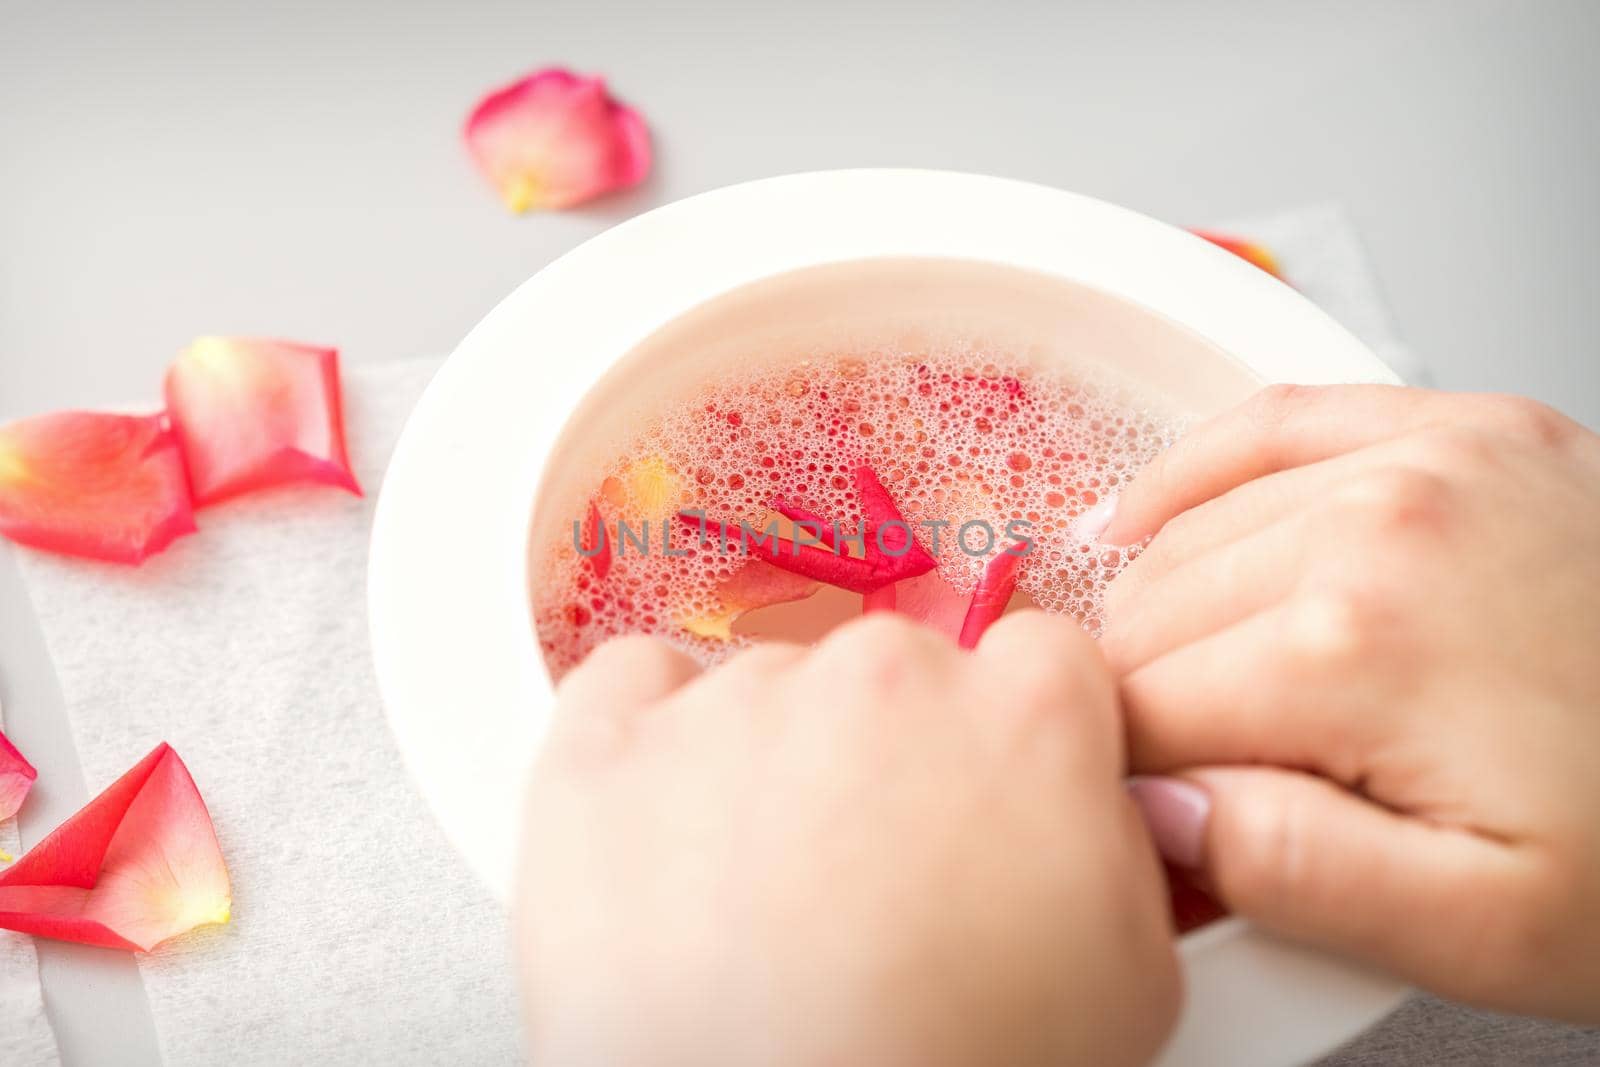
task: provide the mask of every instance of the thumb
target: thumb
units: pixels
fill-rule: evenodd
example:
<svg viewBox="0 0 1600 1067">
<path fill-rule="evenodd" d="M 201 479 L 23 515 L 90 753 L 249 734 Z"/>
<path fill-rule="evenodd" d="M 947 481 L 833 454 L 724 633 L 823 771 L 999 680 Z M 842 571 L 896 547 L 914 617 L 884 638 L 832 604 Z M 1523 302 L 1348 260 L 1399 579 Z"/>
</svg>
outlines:
<svg viewBox="0 0 1600 1067">
<path fill-rule="evenodd" d="M 1241 767 L 1197 769 L 1179 778 L 1133 778 L 1128 785 L 1164 858 L 1180 866 L 1198 870 L 1223 904 L 1267 929 L 1357 958 L 1448 995 L 1480 1000 L 1492 991 L 1474 986 L 1502 954 L 1497 942 L 1507 924 L 1494 902 L 1515 899 L 1526 872 L 1515 851 L 1489 838 L 1413 818 L 1381 807 L 1321 777 L 1280 769 Z"/>
</svg>

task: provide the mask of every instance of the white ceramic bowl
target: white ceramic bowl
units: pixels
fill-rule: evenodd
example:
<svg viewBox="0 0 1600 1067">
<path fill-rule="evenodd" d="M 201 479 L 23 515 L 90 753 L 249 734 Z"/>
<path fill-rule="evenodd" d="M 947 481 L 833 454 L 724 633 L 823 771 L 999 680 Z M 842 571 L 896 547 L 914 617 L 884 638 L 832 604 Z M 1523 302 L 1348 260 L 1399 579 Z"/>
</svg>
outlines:
<svg viewBox="0 0 1600 1067">
<path fill-rule="evenodd" d="M 369 604 L 378 682 L 401 751 L 452 842 L 502 901 L 510 891 L 521 780 L 549 714 L 553 692 L 533 634 L 527 595 L 527 535 L 542 468 L 571 412 L 610 366 L 661 326 L 741 285 L 799 268 L 877 257 L 945 257 L 1010 265 L 1092 287 L 1161 315 L 1227 352 L 1263 382 L 1325 383 L 1397 380 L 1371 352 L 1301 296 L 1245 262 L 1185 232 L 1115 206 L 1066 192 L 997 178 L 940 172 L 867 170 L 795 175 L 725 188 L 648 212 L 589 240 L 518 287 L 467 336 L 430 384 L 399 441 L 379 499 L 370 555 Z M 1361 1029 L 1397 1003 L 1404 990 L 1393 982 L 1273 938 L 1239 920 L 1226 920 L 1187 936 L 1180 945 L 1189 990 L 1184 1016 L 1162 1063 L 1249 1067 L 1300 1063 Z"/>
</svg>

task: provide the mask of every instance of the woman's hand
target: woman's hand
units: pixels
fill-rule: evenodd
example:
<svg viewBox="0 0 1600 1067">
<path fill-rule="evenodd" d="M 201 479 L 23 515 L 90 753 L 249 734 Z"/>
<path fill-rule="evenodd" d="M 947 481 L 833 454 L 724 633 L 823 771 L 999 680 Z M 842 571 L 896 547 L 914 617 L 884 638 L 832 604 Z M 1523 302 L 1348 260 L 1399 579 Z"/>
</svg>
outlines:
<svg viewBox="0 0 1600 1067">
<path fill-rule="evenodd" d="M 1168 858 L 1200 869 L 1227 905 L 1271 928 L 1373 961 L 1433 990 L 1483 1005 L 1590 1021 L 1600 1019 L 1600 438 L 1543 406 L 1515 398 L 1455 395 L 1386 387 L 1273 388 L 1188 435 L 1129 486 L 1102 541 L 1117 545 L 1155 538 L 1111 589 L 1103 648 L 1122 681 L 1134 771 L 1164 776 L 1135 785 Z"/>
<path fill-rule="evenodd" d="M 555 721 L 530 788 L 519 906 L 519 938 L 534 1061 L 566 1065 L 759 1064 L 987 1065 L 1136 1064 L 1155 1052 L 1176 1016 L 1178 980 L 1158 863 L 1124 785 L 1123 737 L 1112 682 L 1093 644 L 1069 621 L 1027 612 L 999 622 L 972 654 L 904 621 L 874 615 L 836 631 L 814 649 L 764 644 L 705 674 L 663 643 L 632 637 L 602 647 L 562 685 Z"/>
</svg>

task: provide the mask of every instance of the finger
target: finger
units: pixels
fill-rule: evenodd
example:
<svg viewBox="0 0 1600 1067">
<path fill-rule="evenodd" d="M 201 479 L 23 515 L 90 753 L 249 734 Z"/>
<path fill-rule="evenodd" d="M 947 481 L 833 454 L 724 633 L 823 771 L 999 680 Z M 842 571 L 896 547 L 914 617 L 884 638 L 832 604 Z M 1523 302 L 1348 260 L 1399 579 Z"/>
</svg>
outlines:
<svg viewBox="0 0 1600 1067">
<path fill-rule="evenodd" d="M 867 688 L 899 693 L 912 681 L 957 662 L 961 655 L 950 640 L 906 616 L 891 612 L 873 612 L 857 617 L 827 633 L 805 658 L 804 668 L 828 688 Z"/>
<path fill-rule="evenodd" d="M 1429 823 L 1384 809 L 1320 777 L 1281 769 L 1229 767 L 1194 771 L 1179 779 L 1146 780 L 1129 790 L 1144 810 L 1158 847 L 1172 862 L 1199 867 L 1221 901 L 1233 911 L 1281 934 L 1358 958 L 1447 995 L 1480 997 L 1485 991 L 1473 978 L 1494 967 L 1491 932 L 1502 921 L 1493 902 L 1517 898 L 1527 873 L 1522 857 L 1503 843 L 1460 829 Z"/>
<path fill-rule="evenodd" d="M 981 712 L 988 715 L 1042 714 L 1072 738 L 1073 749 L 1090 763 L 1120 777 L 1124 766 L 1122 730 L 1114 682 L 1096 642 L 1070 617 L 1029 610 L 1006 614 L 986 631 L 968 660 L 989 703 Z"/>
<path fill-rule="evenodd" d="M 1130 746 L 1130 762 L 1135 772 L 1154 773 L 1195 766 L 1240 763 L 1266 763 L 1313 768 L 1347 784 L 1362 779 L 1369 758 L 1398 724 L 1384 691 L 1392 651 L 1383 649 L 1355 603 L 1330 597 L 1299 596 L 1145 663 L 1122 678 L 1120 687 Z"/>
<path fill-rule="evenodd" d="M 1118 586 L 1135 587 L 1151 581 L 1205 551 L 1256 531 L 1294 512 L 1322 504 L 1364 478 L 1381 472 L 1386 476 L 1395 471 L 1429 471 L 1448 476 L 1451 471 L 1482 464 L 1484 455 L 1506 455 L 1504 440 L 1471 428 L 1452 427 L 1403 433 L 1391 439 L 1322 460 L 1263 475 L 1205 501 L 1168 520 L 1108 592 L 1108 600 L 1115 600 Z"/>
<path fill-rule="evenodd" d="M 702 674 L 702 668 L 688 655 L 659 639 L 636 634 L 613 639 L 595 649 L 581 664 L 564 677 L 557 690 L 556 714 L 551 724 L 548 745 L 557 748 L 586 737 L 603 748 L 616 741 L 627 731 L 629 721 L 641 708 L 654 704 Z"/>
<path fill-rule="evenodd" d="M 1100 539 L 1108 545 L 1131 544 L 1153 534 L 1174 516 L 1256 478 L 1346 453 L 1423 427 L 1462 417 L 1463 409 L 1478 399 L 1396 386 L 1356 385 L 1319 387 L 1275 386 L 1262 390 L 1243 403 L 1195 428 L 1143 470 L 1118 497 L 1115 517 Z"/>
<path fill-rule="evenodd" d="M 599 646 L 562 680 L 557 692 L 564 704 L 601 704 L 605 709 L 636 706 L 659 700 L 701 673 L 702 669 L 690 656 L 661 639 L 640 635 L 626 635 L 611 640 Z"/>
<path fill-rule="evenodd" d="M 709 694 L 706 699 L 691 698 L 697 710 L 704 712 L 727 712 L 743 717 L 773 706 L 762 697 L 771 692 L 778 676 L 804 661 L 809 651 L 805 646 L 786 641 L 761 641 L 742 650 L 721 664 L 703 672 L 691 682 L 695 688 L 690 693 Z"/>
<path fill-rule="evenodd" d="M 1019 665 L 1033 664 L 1049 675 L 1052 684 L 1072 688 L 1098 686 L 1105 673 L 1104 663 L 1093 638 L 1071 617 L 1030 609 L 1006 613 L 986 631 L 978 645 L 969 655 L 1000 677 Z"/>
<path fill-rule="evenodd" d="M 1419 451 L 1419 443 L 1410 437 L 1263 476 L 1233 488 L 1170 519 L 1108 590 L 1107 607 L 1187 562 L 1223 544 L 1243 538 L 1319 501 L 1371 468 L 1400 461 Z"/>
<path fill-rule="evenodd" d="M 1150 579 L 1138 572 L 1143 556 L 1111 587 L 1121 592 L 1106 599 L 1106 622 L 1100 648 L 1114 673 L 1122 676 L 1171 651 L 1229 627 L 1280 603 L 1301 582 L 1308 552 L 1307 513 L 1301 512 L 1265 528 L 1198 554 L 1179 565 Z"/>
</svg>

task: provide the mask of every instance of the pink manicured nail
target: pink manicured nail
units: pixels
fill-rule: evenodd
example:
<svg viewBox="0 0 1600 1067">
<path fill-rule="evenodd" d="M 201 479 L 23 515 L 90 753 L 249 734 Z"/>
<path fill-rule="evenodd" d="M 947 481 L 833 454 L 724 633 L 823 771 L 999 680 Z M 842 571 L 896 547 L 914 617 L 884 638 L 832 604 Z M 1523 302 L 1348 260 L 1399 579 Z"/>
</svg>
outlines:
<svg viewBox="0 0 1600 1067">
<path fill-rule="evenodd" d="M 1077 517 L 1073 524 L 1073 534 L 1081 541 L 1096 541 L 1110 524 L 1115 514 L 1116 497 L 1112 496 L 1101 501 Z"/>
<path fill-rule="evenodd" d="M 1198 869 L 1203 863 L 1206 826 L 1211 808 L 1210 796 L 1200 787 L 1176 778 L 1135 776 L 1127 780 L 1126 788 L 1138 806 L 1156 847 L 1164 859 L 1182 868 Z"/>
</svg>

